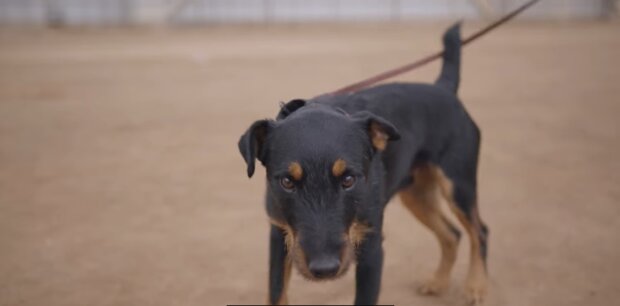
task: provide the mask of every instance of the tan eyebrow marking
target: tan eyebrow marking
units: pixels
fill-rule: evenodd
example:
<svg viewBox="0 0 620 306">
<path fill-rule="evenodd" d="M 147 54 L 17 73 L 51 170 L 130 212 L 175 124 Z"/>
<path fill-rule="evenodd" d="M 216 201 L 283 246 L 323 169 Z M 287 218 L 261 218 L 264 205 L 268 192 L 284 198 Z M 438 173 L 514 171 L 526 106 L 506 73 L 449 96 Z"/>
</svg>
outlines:
<svg viewBox="0 0 620 306">
<path fill-rule="evenodd" d="M 345 171 L 346 169 L 346 162 L 342 159 L 338 158 L 334 163 L 332 167 L 332 174 L 337 177 L 341 176 Z"/>
<path fill-rule="evenodd" d="M 298 181 L 302 179 L 303 175 L 303 170 L 301 166 L 298 162 L 291 162 L 288 167 L 288 171 L 289 173 L 293 179 Z"/>
</svg>

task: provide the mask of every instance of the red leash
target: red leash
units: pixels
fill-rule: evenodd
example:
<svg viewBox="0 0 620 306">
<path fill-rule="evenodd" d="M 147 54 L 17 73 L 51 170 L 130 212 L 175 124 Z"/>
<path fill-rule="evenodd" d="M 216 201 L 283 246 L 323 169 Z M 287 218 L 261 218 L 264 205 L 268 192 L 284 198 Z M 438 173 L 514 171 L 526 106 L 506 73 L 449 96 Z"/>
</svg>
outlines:
<svg viewBox="0 0 620 306">
<path fill-rule="evenodd" d="M 332 95 L 337 94 L 343 94 L 352 93 L 370 86 L 384 80 L 415 69 L 426 64 L 442 57 L 444 51 L 440 51 L 416 61 L 384 72 L 363 80 L 341 88 L 332 92 L 328 93 Z M 513 18 L 540 0 L 531 0 L 521 6 L 508 14 L 468 37 L 462 40 L 462 46 L 466 45 Z"/>
</svg>

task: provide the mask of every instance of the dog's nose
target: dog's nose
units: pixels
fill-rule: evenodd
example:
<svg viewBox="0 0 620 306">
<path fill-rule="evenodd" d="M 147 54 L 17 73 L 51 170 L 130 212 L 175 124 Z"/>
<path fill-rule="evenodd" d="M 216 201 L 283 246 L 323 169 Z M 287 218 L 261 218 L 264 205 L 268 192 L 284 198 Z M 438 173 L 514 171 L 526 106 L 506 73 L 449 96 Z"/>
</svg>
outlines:
<svg viewBox="0 0 620 306">
<path fill-rule="evenodd" d="M 308 266 L 309 270 L 315 277 L 320 278 L 324 278 L 331 277 L 336 275 L 339 269 L 340 265 L 340 260 L 337 258 L 322 258 L 324 259 L 319 259 L 311 261 Z"/>
</svg>

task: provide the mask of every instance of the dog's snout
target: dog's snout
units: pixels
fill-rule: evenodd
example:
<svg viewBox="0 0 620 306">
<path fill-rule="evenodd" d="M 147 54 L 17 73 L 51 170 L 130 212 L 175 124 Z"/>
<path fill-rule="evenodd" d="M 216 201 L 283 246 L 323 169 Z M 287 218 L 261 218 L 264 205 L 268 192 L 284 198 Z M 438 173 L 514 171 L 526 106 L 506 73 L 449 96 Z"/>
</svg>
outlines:
<svg viewBox="0 0 620 306">
<path fill-rule="evenodd" d="M 336 275 L 339 270 L 340 266 L 340 260 L 337 258 L 323 258 L 321 259 L 313 260 L 308 264 L 308 268 L 313 275 L 317 278 L 326 278 L 331 277 Z"/>
</svg>

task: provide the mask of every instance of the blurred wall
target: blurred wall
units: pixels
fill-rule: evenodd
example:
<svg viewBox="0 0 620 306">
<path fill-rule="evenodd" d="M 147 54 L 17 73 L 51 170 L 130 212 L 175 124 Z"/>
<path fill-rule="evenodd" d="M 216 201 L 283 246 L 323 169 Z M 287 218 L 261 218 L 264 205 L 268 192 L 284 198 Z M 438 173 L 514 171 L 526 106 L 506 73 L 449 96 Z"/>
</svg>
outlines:
<svg viewBox="0 0 620 306">
<path fill-rule="evenodd" d="M 285 22 L 381 20 L 437 19 L 460 18 L 471 19 L 499 15 L 521 4 L 527 0 L 0 0 L 0 24 L 68 25 L 100 25 L 170 23 L 176 24 L 193 23 Z M 600 18 L 611 14 L 614 0 L 543 0 L 524 14 L 524 18 L 553 19 Z"/>
</svg>

